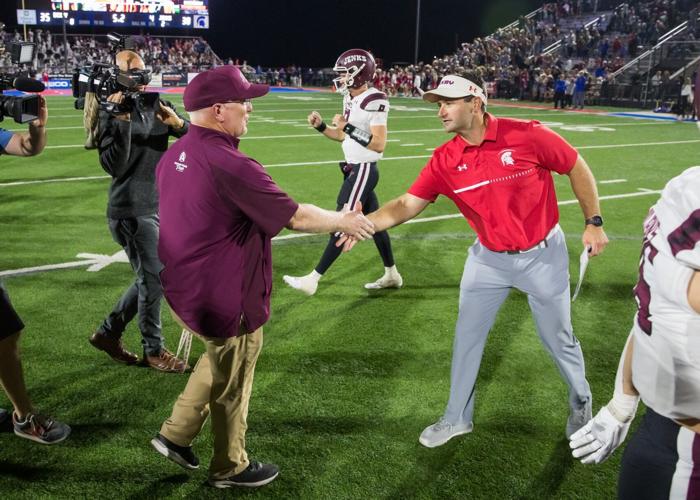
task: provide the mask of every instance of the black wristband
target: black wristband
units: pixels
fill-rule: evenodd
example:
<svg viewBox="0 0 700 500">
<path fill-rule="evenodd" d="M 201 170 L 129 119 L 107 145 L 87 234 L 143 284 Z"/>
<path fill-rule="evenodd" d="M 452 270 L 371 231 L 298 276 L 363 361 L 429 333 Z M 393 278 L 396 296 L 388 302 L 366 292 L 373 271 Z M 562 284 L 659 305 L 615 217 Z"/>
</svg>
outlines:
<svg viewBox="0 0 700 500">
<path fill-rule="evenodd" d="M 592 225 L 596 227 L 602 227 L 603 225 L 603 218 L 599 215 L 595 215 L 585 220 L 585 225 Z"/>
<path fill-rule="evenodd" d="M 361 145 L 366 148 L 370 143 L 372 138 L 372 134 L 356 127 L 347 122 L 342 131 L 349 135 L 349 137 Z"/>
<path fill-rule="evenodd" d="M 323 133 L 327 127 L 327 126 L 323 120 L 317 127 L 314 127 L 318 132 Z"/>
</svg>

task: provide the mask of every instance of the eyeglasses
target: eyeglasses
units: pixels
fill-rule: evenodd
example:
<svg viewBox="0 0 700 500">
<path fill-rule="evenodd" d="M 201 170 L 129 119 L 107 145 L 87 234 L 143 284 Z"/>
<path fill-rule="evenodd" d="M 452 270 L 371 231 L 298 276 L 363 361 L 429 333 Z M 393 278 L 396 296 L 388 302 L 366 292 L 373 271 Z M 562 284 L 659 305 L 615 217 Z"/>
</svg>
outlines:
<svg viewBox="0 0 700 500">
<path fill-rule="evenodd" d="M 247 105 L 252 103 L 251 99 L 240 99 L 238 100 L 232 100 L 224 101 L 221 103 L 219 104 L 226 104 L 231 103 L 242 104 Z"/>
</svg>

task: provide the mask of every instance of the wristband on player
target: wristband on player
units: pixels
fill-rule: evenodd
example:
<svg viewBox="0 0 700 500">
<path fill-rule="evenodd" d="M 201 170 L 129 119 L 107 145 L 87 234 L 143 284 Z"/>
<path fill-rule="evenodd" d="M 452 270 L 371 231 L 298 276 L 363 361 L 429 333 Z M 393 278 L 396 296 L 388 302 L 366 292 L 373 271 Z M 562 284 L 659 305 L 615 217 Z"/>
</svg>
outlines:
<svg viewBox="0 0 700 500">
<path fill-rule="evenodd" d="M 323 133 L 327 127 L 327 126 L 323 120 L 318 126 L 314 127 L 318 132 Z"/>
<path fill-rule="evenodd" d="M 372 134 L 347 123 L 343 128 L 343 132 L 349 135 L 349 137 L 361 145 L 366 148 L 370 143 L 372 138 Z"/>
</svg>

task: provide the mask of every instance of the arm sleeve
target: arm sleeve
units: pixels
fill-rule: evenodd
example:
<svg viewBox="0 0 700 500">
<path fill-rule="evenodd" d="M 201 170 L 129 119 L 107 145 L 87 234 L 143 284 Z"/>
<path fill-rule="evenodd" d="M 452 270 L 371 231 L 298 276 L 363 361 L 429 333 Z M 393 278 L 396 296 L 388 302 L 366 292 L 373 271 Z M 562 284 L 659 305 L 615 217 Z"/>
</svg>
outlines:
<svg viewBox="0 0 700 500">
<path fill-rule="evenodd" d="M 178 113 L 178 116 L 183 119 L 184 123 L 183 127 L 179 129 L 175 129 L 171 127 L 169 127 L 169 131 L 170 135 L 175 136 L 173 137 L 179 138 L 183 137 L 188 131 L 190 123 L 189 120 Z"/>
<path fill-rule="evenodd" d="M 560 174 L 567 174 L 574 166 L 578 157 L 578 153 L 564 138 L 539 122 L 533 121 L 530 126 L 530 132 L 528 135 L 532 142 L 540 167 L 555 171 Z"/>
<path fill-rule="evenodd" d="M 298 204 L 279 188 L 259 163 L 247 158 L 236 166 L 218 167 L 213 168 L 214 175 L 219 193 L 224 199 L 236 204 L 244 213 L 270 237 L 275 236 L 287 225 L 298 208 Z"/>
<path fill-rule="evenodd" d="M 387 100 L 381 99 L 373 101 L 368 105 L 366 109 L 369 113 L 369 120 L 370 126 L 385 125 L 386 127 L 388 119 L 389 101 Z"/>
<path fill-rule="evenodd" d="M 4 153 L 6 148 L 10 141 L 10 140 L 14 134 L 11 132 L 7 130 L 3 129 L 0 128 L 0 153 Z"/>
<path fill-rule="evenodd" d="M 163 105 L 164 104 L 174 110 L 178 117 L 184 121 L 184 126 L 180 129 L 174 129 L 173 127 L 169 127 L 169 135 L 173 136 L 177 138 L 180 138 L 186 134 L 189 128 L 190 123 L 188 119 L 177 111 L 176 107 L 169 101 L 163 101 Z"/>
<path fill-rule="evenodd" d="M 432 202 L 436 200 L 437 196 L 441 193 L 439 189 L 439 180 L 435 174 L 435 168 L 439 162 L 434 155 L 421 171 L 416 179 L 409 189 L 408 193 L 425 200 Z"/>
<path fill-rule="evenodd" d="M 700 208 L 690 213 L 683 223 L 668 235 L 667 241 L 675 258 L 682 263 L 696 270 L 700 270 Z"/>
<path fill-rule="evenodd" d="M 100 164 L 104 170 L 114 178 L 119 178 L 127 172 L 129 159 L 131 142 L 130 138 L 131 134 L 131 122 L 116 119 L 105 113 L 101 113 L 100 120 L 100 134 L 98 144 Z"/>
</svg>

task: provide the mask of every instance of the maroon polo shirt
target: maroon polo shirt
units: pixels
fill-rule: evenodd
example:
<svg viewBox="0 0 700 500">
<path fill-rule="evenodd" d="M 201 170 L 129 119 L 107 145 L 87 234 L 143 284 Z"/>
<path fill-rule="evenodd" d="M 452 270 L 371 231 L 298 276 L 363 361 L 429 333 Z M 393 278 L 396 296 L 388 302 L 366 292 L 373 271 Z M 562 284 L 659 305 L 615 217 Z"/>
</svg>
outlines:
<svg viewBox="0 0 700 500">
<path fill-rule="evenodd" d="M 262 326 L 269 318 L 272 281 L 271 240 L 290 220 L 299 205 L 278 187 L 260 164 L 237 150 L 239 140 L 221 132 L 192 125 L 187 134 L 172 145 L 162 157 L 157 167 L 156 177 L 159 193 L 160 229 L 158 253 L 164 267 L 161 277 L 165 297 L 176 314 L 196 332 L 209 337 L 231 337 L 239 335 L 239 324 L 249 333 Z"/>
</svg>

